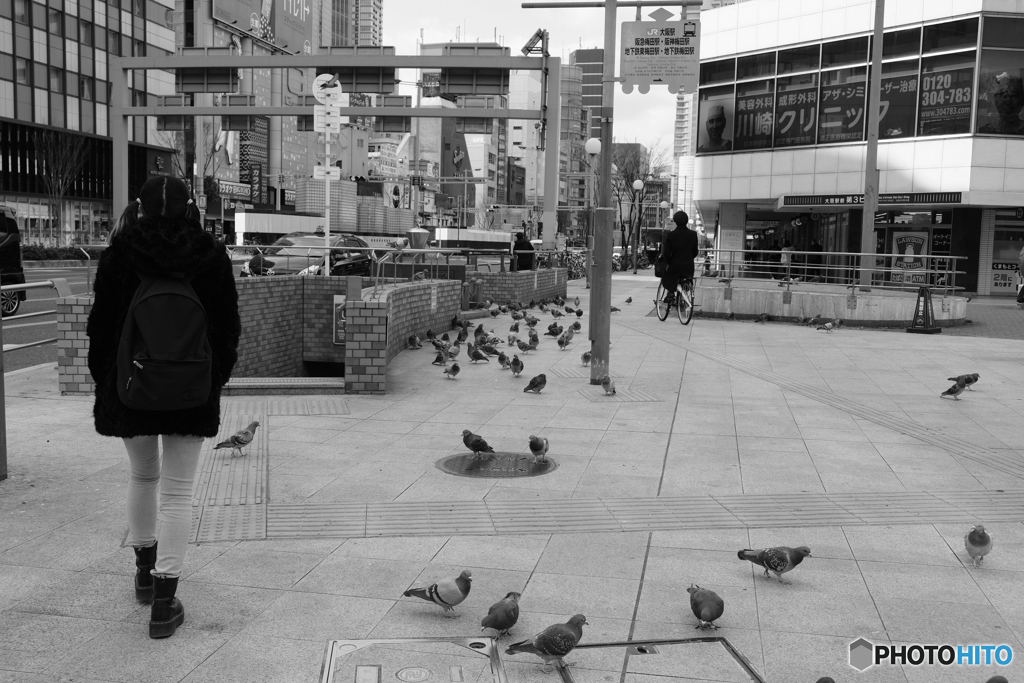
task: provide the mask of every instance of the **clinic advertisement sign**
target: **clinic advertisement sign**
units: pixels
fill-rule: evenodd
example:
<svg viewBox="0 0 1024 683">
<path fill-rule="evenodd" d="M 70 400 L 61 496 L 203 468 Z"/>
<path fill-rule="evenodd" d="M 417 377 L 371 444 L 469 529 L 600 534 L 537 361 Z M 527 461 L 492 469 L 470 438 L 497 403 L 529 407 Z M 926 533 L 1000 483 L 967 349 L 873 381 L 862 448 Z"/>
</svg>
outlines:
<svg viewBox="0 0 1024 683">
<path fill-rule="evenodd" d="M 928 232 L 904 232 L 898 231 L 893 233 L 893 268 L 898 270 L 891 274 L 891 281 L 912 284 L 926 284 L 927 274 L 923 271 L 927 270 L 925 259 L 921 257 L 927 254 Z"/>
</svg>

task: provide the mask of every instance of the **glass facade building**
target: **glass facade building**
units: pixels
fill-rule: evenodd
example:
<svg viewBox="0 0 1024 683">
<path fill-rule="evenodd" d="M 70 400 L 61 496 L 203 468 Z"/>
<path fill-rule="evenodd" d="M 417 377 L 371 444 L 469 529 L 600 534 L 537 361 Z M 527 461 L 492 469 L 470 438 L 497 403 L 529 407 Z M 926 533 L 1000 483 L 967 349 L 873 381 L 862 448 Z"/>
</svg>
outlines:
<svg viewBox="0 0 1024 683">
<path fill-rule="evenodd" d="M 695 199 L 709 225 L 717 218 L 717 241 L 722 248 L 766 249 L 774 241 L 789 239 L 797 250 L 811 248 L 812 241 L 832 252 L 859 251 L 872 46 L 873 2 L 852 2 L 839 9 L 826 0 L 799 3 L 798 7 L 762 0 L 703 12 L 701 65 L 696 118 Z M 888 0 L 882 49 L 879 138 L 880 206 L 874 220 L 878 252 L 891 252 L 895 233 L 918 232 L 925 238 L 930 253 L 966 256 L 967 276 L 956 283 L 978 293 L 1015 293 L 1015 276 L 1007 272 L 1024 242 L 1024 106 L 1024 16 L 990 0 L 965 0 L 950 7 L 924 0 Z"/>
</svg>

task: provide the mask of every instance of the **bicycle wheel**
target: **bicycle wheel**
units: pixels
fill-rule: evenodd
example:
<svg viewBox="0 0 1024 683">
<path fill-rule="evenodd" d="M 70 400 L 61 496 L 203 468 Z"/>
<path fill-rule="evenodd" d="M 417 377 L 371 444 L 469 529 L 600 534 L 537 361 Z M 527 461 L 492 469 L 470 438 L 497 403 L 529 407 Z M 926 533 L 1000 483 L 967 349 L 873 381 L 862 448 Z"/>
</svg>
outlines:
<svg viewBox="0 0 1024 683">
<path fill-rule="evenodd" d="M 693 294 L 692 287 L 680 284 L 677 288 L 676 306 L 679 322 L 684 325 L 688 324 L 692 318 L 693 312 L 692 298 Z"/>
<path fill-rule="evenodd" d="M 659 284 L 655 302 L 657 310 L 657 313 L 659 320 L 664 321 L 667 319 L 669 311 L 669 305 L 665 300 L 666 290 L 663 284 Z"/>
</svg>

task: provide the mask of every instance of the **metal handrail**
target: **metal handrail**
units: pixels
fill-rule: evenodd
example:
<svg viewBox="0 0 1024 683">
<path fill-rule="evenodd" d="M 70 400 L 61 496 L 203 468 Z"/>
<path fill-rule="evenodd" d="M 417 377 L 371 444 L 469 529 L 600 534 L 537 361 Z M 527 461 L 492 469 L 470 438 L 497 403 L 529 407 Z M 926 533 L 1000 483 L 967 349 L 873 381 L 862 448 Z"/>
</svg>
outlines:
<svg viewBox="0 0 1024 683">
<path fill-rule="evenodd" d="M 0 293 L 11 291 L 26 291 L 36 289 L 54 288 L 57 292 L 58 298 L 72 296 L 74 295 L 65 278 L 57 278 L 40 282 L 0 286 Z M 2 323 L 54 314 L 58 313 L 56 309 L 17 315 L 3 318 Z M 14 351 L 55 342 L 58 338 L 50 338 L 13 346 L 3 349 L 3 353 Z M 0 325 L 0 348 L 2 348 L 2 325 Z"/>
<path fill-rule="evenodd" d="M 949 292 L 964 291 L 955 282 L 956 276 L 967 272 L 957 268 L 957 260 L 967 260 L 967 256 L 947 255 L 913 255 L 909 257 L 920 264 L 919 268 L 903 268 L 898 265 L 897 260 L 909 258 L 902 254 L 866 254 L 858 252 L 791 251 L 740 249 L 706 249 L 695 261 L 702 271 L 724 279 L 745 279 L 782 280 L 779 286 L 785 286 L 788 290 L 795 284 L 831 284 L 855 288 L 859 286 L 859 275 L 864 271 L 871 273 L 871 287 L 901 291 L 917 291 L 922 287 Z M 873 259 L 872 265 L 861 265 L 865 259 Z M 781 261 L 782 255 L 789 255 L 786 264 Z M 776 258 L 765 257 L 769 254 Z"/>
</svg>

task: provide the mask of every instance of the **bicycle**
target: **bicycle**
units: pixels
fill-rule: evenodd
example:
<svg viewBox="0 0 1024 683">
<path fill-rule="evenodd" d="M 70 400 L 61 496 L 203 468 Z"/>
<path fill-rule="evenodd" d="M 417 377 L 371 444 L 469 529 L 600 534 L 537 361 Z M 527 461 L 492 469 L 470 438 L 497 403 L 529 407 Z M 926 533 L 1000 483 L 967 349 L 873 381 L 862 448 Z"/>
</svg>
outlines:
<svg viewBox="0 0 1024 683">
<path fill-rule="evenodd" d="M 671 303 L 665 301 L 666 290 L 663 284 L 659 283 L 655 302 L 659 320 L 663 321 L 667 319 L 671 308 L 675 306 L 680 323 L 686 325 L 691 321 L 693 314 L 693 279 L 683 279 L 677 284 L 676 295 Z"/>
</svg>

